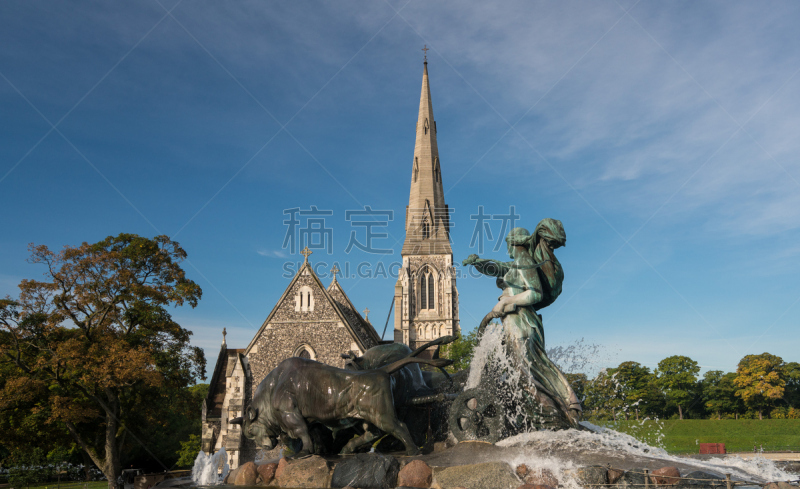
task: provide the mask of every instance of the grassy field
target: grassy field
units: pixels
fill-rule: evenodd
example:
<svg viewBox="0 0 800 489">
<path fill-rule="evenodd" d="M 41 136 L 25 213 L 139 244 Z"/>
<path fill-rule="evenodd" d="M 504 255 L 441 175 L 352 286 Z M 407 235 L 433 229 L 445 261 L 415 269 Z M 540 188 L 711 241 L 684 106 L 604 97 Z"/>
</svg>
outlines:
<svg viewBox="0 0 800 489">
<path fill-rule="evenodd" d="M 108 489 L 108 481 L 94 481 L 92 482 L 63 482 L 59 485 L 55 482 L 42 483 L 28 486 L 31 489 L 58 489 L 60 486 L 60 489 Z"/>
<path fill-rule="evenodd" d="M 662 447 L 671 453 L 699 453 L 698 443 L 725 443 L 728 452 L 752 451 L 755 444 L 758 450 L 763 446 L 763 451 L 781 451 L 785 450 L 800 451 L 800 419 L 765 419 L 763 420 L 671 420 L 639 422 L 635 421 L 599 422 L 594 423 L 629 434 L 650 445 Z"/>
</svg>

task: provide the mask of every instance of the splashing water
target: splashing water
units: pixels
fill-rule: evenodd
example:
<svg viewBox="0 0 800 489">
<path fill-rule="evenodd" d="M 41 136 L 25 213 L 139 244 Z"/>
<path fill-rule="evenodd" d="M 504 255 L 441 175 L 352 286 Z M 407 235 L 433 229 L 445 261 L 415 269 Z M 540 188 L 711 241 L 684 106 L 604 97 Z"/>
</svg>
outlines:
<svg viewBox="0 0 800 489">
<path fill-rule="evenodd" d="M 546 447 L 555 453 L 563 450 L 582 454 L 582 458 L 592 453 L 601 458 L 605 455 L 621 458 L 639 459 L 637 465 L 643 463 L 640 458 L 650 459 L 653 468 L 675 464 L 693 467 L 693 470 L 701 470 L 721 474 L 730 473 L 734 479 L 761 482 L 781 480 L 790 480 L 797 477 L 778 468 L 773 461 L 760 457 L 749 459 L 733 456 L 728 456 L 701 460 L 671 455 L 661 448 L 652 447 L 629 435 L 594 425 L 588 422 L 580 422 L 588 431 L 569 430 L 553 431 L 546 430 L 520 434 L 498 442 L 497 445 L 503 447 L 520 447 L 519 454 L 506 461 L 513 467 L 525 462 L 529 467 L 539 467 L 548 469 L 561 481 L 563 488 L 574 489 L 580 487 L 570 470 L 584 464 L 576 464 L 574 460 L 566 460 L 557 456 L 550 457 L 525 453 L 524 446 Z"/>
<path fill-rule="evenodd" d="M 527 364 L 527 345 L 524 338 L 519 337 L 516 329 L 510 334 L 502 324 L 490 323 L 478 339 L 478 343 L 474 351 L 469 373 L 464 390 L 474 389 L 491 397 L 498 402 L 506 422 L 504 430 L 508 430 L 506 435 L 536 430 L 540 427 L 564 421 L 555 413 L 552 407 L 547 407 L 536 400 L 537 396 L 536 382 Z"/>
<path fill-rule="evenodd" d="M 655 420 L 656 430 L 651 426 L 644 430 L 645 418 L 640 421 L 641 433 L 652 446 L 632 436 L 585 422 L 580 423 L 587 431 L 570 429 L 557 431 L 526 429 L 497 443 L 501 447 L 520 447 L 518 453 L 506 461 L 513 468 L 522 463 L 539 470 L 546 469 L 556 476 L 565 489 L 577 489 L 581 487 L 571 471 L 587 464 L 576 462 L 584 457 L 578 454 L 591 454 L 597 460 L 629 459 L 658 466 L 677 465 L 720 474 L 730 473 L 734 479 L 753 481 L 789 480 L 797 477 L 778 468 L 773 461 L 760 457 L 749 459 L 733 456 L 721 457 L 701 460 L 671 455 L 659 446 L 663 443 L 663 421 Z M 507 386 L 518 386 L 521 378 L 519 366 L 509 357 L 504 329 L 501 324 L 493 323 L 487 326 L 475 349 L 465 390 L 480 387 L 486 372 L 496 375 L 501 372 L 497 379 Z M 564 371 L 580 371 L 597 366 L 598 357 L 604 356 L 600 345 L 588 344 L 581 340 L 567 347 L 556 347 L 547 351 L 548 357 Z M 619 407 L 621 415 L 631 415 L 628 411 L 636 408 L 641 400 L 625 399 Z M 610 379 L 618 393 L 622 387 L 614 375 Z M 505 413 L 510 420 L 524 413 Z M 509 405 L 523 405 L 515 397 Z M 541 454 L 541 447 L 546 447 L 551 455 Z M 523 447 L 536 447 L 535 453 Z"/>
<path fill-rule="evenodd" d="M 608 348 L 595 343 L 588 343 L 582 338 L 569 345 L 565 346 L 559 345 L 546 349 L 546 354 L 551 361 L 558 366 L 561 371 L 565 373 L 574 373 L 581 372 L 589 374 L 600 370 L 604 364 L 609 364 L 612 356 Z"/>
<path fill-rule="evenodd" d="M 228 457 L 224 447 L 216 453 L 211 455 L 207 455 L 202 451 L 199 452 L 192 469 L 192 479 L 195 484 L 199 486 L 207 486 L 220 484 L 228 474 L 230 468 L 227 462 Z"/>
</svg>

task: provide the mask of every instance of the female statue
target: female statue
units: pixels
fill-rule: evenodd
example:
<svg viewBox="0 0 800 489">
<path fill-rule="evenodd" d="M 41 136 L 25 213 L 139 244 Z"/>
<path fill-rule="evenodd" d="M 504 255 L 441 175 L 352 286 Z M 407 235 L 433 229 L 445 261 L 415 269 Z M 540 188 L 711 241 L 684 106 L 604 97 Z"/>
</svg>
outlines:
<svg viewBox="0 0 800 489">
<path fill-rule="evenodd" d="M 504 262 L 480 258 L 473 254 L 463 261 L 463 266 L 472 265 L 482 274 L 497 277 L 497 286 L 503 290 L 497 303 L 481 324 L 479 334 L 493 318 L 502 318 L 504 336 L 509 355 L 522 371 L 521 386 L 539 405 L 538 410 L 552 421 L 552 425 L 565 425 L 577 428 L 581 413 L 581 405 L 568 381 L 559 369 L 546 355 L 542 319 L 536 311 L 553 303 L 560 293 L 564 275 L 560 264 L 552 251 L 566 244 L 566 238 L 562 223 L 557 220 L 547 218 L 540 222 L 532 235 L 524 228 L 514 228 L 506 238 L 509 255 L 514 261 Z"/>
</svg>

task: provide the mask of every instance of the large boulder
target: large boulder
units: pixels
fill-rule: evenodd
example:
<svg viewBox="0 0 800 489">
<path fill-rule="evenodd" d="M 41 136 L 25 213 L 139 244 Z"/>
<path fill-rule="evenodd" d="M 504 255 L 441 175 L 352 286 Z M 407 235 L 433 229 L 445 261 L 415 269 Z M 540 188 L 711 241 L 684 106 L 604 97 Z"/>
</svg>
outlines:
<svg viewBox="0 0 800 489">
<path fill-rule="evenodd" d="M 327 488 L 329 483 L 330 470 L 328 463 L 324 458 L 315 455 L 304 459 L 288 461 L 285 458 L 280 461 L 276 470 L 274 482 L 278 487 L 297 488 Z"/>
<path fill-rule="evenodd" d="M 619 469 L 610 468 L 607 470 L 608 484 L 614 484 L 625 474 L 625 470 Z"/>
<path fill-rule="evenodd" d="M 615 486 L 619 488 L 625 488 L 629 487 L 632 489 L 640 489 L 644 487 L 646 479 L 643 471 L 636 470 L 632 471 L 627 471 L 616 481 Z"/>
<path fill-rule="evenodd" d="M 234 482 L 239 468 L 238 466 L 237 468 L 230 470 L 226 477 L 223 480 L 223 484 L 229 485 L 233 485 Z"/>
<path fill-rule="evenodd" d="M 573 469 L 566 471 L 567 475 L 572 477 L 577 481 L 579 485 L 586 486 L 592 486 L 608 484 L 607 467 L 599 466 L 590 466 Z"/>
<path fill-rule="evenodd" d="M 516 489 L 521 483 L 507 463 L 503 462 L 490 462 L 477 464 L 449 467 L 434 473 L 435 484 L 443 488 L 449 488 L 462 487 L 466 489 Z"/>
<path fill-rule="evenodd" d="M 516 474 L 526 485 L 537 486 L 544 486 L 557 487 L 559 483 L 558 479 L 549 469 L 543 468 L 531 468 L 524 464 L 520 464 L 516 469 Z"/>
<path fill-rule="evenodd" d="M 683 476 L 678 485 L 681 486 L 699 486 L 713 488 L 723 486 L 727 483 L 724 478 L 718 475 L 702 471 L 695 471 Z"/>
<path fill-rule="evenodd" d="M 432 471 L 428 464 L 421 460 L 414 460 L 403 466 L 399 472 L 397 482 L 397 487 L 405 487 L 427 489 L 431 486 L 432 480 Z"/>
<path fill-rule="evenodd" d="M 241 486 L 254 486 L 258 477 L 258 474 L 256 466 L 254 462 L 247 462 L 238 468 L 234 481 L 234 485 Z"/>
<path fill-rule="evenodd" d="M 336 464 L 331 481 L 331 488 L 342 488 L 348 486 L 356 487 L 360 489 L 388 489 L 397 486 L 397 481 L 400 464 L 393 456 L 374 453 L 364 453 L 352 456 L 343 461 Z"/>
<path fill-rule="evenodd" d="M 278 463 L 268 463 L 257 466 L 257 471 L 260 478 L 259 484 L 261 485 L 268 486 L 273 481 L 277 467 Z"/>
<path fill-rule="evenodd" d="M 767 484 L 762 488 L 765 489 L 794 489 L 795 486 L 793 486 L 788 482 L 772 482 Z"/>
<path fill-rule="evenodd" d="M 283 474 L 288 466 L 288 460 L 284 457 L 280 459 L 276 468 L 276 471 L 274 475 L 274 479 L 278 479 L 282 477 Z"/>
<path fill-rule="evenodd" d="M 680 480 L 680 472 L 678 468 L 671 466 L 658 469 L 652 471 L 650 478 L 653 484 L 661 486 L 677 484 Z"/>
</svg>

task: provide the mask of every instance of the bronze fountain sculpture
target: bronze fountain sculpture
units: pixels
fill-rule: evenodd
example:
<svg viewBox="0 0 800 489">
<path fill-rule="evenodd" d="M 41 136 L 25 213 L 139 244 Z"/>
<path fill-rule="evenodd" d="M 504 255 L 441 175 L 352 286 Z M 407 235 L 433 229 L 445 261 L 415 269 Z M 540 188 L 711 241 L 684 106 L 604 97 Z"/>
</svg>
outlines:
<svg viewBox="0 0 800 489">
<path fill-rule="evenodd" d="M 565 376 L 546 355 L 542 319 L 537 311 L 553 303 L 560 294 L 564 273 L 553 251 L 565 244 L 566 238 L 561 221 L 544 218 L 531 235 L 525 228 L 514 228 L 506 238 L 510 262 L 484 259 L 472 254 L 462 262 L 464 266 L 472 265 L 481 273 L 495 278 L 502 293 L 497 303 L 479 326 L 479 338 L 495 337 L 498 346 L 479 362 L 473 362 L 472 371 L 465 385 L 466 373 L 456 376 L 457 386 L 446 372 L 437 377 L 420 369 L 420 363 L 441 369 L 453 362 L 445 359 L 420 360 L 417 355 L 429 347 L 452 342 L 455 337 L 442 337 L 412 352 L 407 346 L 399 344 L 375 346 L 359 358 L 345 353 L 347 369 L 341 369 L 304 359 L 292 358 L 285 360 L 262 381 L 243 417 L 230 422 L 242 425 L 242 433 L 262 448 L 274 448 L 278 438 L 299 440 L 302 444 L 296 455 L 331 452 L 336 433 L 347 429 L 346 444 L 335 446 L 334 452 L 351 453 L 371 444 L 386 433 L 401 441 L 407 454 L 417 454 L 421 442 L 432 444 L 434 436 L 441 440 L 450 432 L 459 440 L 478 440 L 495 442 L 522 432 L 543 429 L 579 428 L 581 405 Z M 334 434 L 321 444 L 312 439 L 312 428 L 321 426 Z M 428 423 L 420 423 L 420 411 L 415 409 L 426 404 L 428 409 Z M 434 407 L 440 415 L 431 418 L 430 413 Z M 502 324 L 490 323 L 498 318 Z"/>
</svg>

